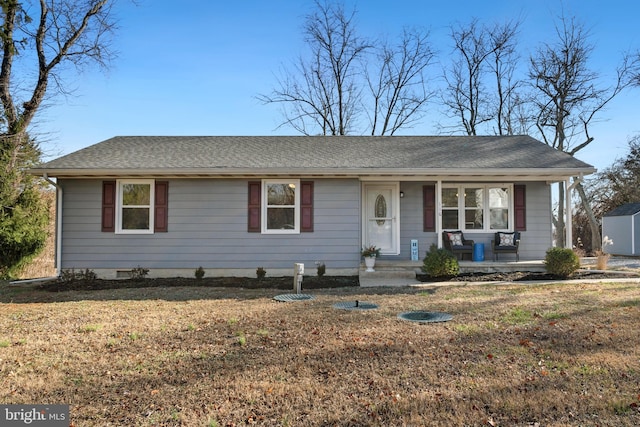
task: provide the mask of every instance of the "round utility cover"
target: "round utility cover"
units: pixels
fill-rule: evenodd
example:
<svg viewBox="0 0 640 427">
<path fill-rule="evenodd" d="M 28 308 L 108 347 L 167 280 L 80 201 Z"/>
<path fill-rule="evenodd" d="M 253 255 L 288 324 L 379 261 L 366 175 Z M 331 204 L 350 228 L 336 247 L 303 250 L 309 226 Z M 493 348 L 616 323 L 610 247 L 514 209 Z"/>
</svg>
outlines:
<svg viewBox="0 0 640 427">
<path fill-rule="evenodd" d="M 378 305 L 369 302 L 361 301 L 347 301 L 345 302 L 340 302 L 333 305 L 333 307 L 337 309 L 354 310 L 368 310 L 377 309 Z"/>
<path fill-rule="evenodd" d="M 400 313 L 397 317 L 402 320 L 403 320 L 421 323 L 427 323 L 444 322 L 452 320 L 454 318 L 451 314 L 439 312 L 417 311 L 410 311 L 408 312 Z"/>
</svg>

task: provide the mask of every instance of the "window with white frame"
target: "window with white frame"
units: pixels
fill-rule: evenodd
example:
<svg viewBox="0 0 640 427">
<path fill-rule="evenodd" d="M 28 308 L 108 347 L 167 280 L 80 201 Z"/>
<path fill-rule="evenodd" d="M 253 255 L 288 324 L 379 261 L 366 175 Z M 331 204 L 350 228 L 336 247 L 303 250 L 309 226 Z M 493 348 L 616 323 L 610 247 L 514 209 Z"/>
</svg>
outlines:
<svg viewBox="0 0 640 427">
<path fill-rule="evenodd" d="M 511 230 L 513 222 L 513 184 L 466 184 L 452 185 L 444 184 L 442 190 L 442 227 L 446 230 L 457 229 L 482 232 Z"/>
<path fill-rule="evenodd" d="M 153 220 L 154 192 L 154 180 L 117 180 L 117 189 L 116 232 L 120 233 L 141 234 L 153 233 L 154 227 Z"/>
<path fill-rule="evenodd" d="M 283 179 L 275 179 L 273 180 L 263 180 L 263 187 L 262 207 L 263 211 L 262 220 L 262 233 L 287 234 L 300 233 L 299 217 L 300 219 L 300 184 L 299 180 Z"/>
</svg>

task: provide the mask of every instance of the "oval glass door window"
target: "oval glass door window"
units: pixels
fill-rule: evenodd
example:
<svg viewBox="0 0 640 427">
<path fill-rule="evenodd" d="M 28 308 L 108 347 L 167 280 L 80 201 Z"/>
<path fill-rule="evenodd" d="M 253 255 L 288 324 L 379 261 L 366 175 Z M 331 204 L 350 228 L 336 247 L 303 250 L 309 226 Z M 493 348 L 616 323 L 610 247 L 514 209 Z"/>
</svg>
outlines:
<svg viewBox="0 0 640 427">
<path fill-rule="evenodd" d="M 374 213 L 376 218 L 387 218 L 387 205 L 385 197 L 380 193 L 376 198 L 374 206 L 375 211 Z M 385 219 L 379 219 L 375 222 L 380 226 L 385 224 Z"/>
</svg>

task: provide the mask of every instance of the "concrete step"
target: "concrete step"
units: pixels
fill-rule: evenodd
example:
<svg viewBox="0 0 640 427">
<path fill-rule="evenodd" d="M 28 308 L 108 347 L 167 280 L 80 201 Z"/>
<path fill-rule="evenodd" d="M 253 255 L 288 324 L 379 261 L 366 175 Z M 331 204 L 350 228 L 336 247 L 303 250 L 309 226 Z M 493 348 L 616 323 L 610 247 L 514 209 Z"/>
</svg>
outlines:
<svg viewBox="0 0 640 427">
<path fill-rule="evenodd" d="M 521 260 L 517 262 L 515 261 L 481 261 L 477 262 L 471 261 L 459 261 L 460 273 L 470 273 L 479 272 L 483 273 L 504 272 L 512 272 L 516 271 L 529 272 L 546 272 L 543 260 L 529 260 L 525 261 Z"/>
<path fill-rule="evenodd" d="M 405 286 L 420 283 L 416 278 L 416 272 L 420 270 L 422 262 L 400 261 L 385 261 L 377 260 L 374 268 L 374 272 L 367 272 L 363 262 L 360 267 L 359 276 L 360 286 L 364 287 L 383 286 Z"/>
<path fill-rule="evenodd" d="M 419 261 L 411 262 L 413 261 L 397 261 L 377 260 L 374 268 L 375 272 L 381 275 L 387 274 L 390 275 L 415 275 L 416 271 L 419 271 L 423 264 Z M 360 272 L 366 272 L 366 267 L 364 263 L 361 263 L 360 268 Z"/>
</svg>

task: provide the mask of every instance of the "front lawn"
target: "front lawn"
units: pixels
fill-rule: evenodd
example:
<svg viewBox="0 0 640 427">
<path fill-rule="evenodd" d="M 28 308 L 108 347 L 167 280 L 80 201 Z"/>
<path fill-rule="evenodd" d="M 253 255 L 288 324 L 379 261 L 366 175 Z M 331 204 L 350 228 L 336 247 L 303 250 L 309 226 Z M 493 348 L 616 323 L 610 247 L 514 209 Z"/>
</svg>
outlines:
<svg viewBox="0 0 640 427">
<path fill-rule="evenodd" d="M 56 292 L 3 286 L 0 290 L 0 403 L 70 404 L 73 426 L 237 426 L 241 425 L 310 426 L 532 425 L 551 426 L 595 425 L 640 426 L 640 285 L 631 283 L 498 286 L 449 286 L 417 288 L 342 288 L 309 290 L 315 300 L 285 303 L 272 300 L 284 290 L 193 287 L 167 287 Z M 398 320 L 397 314 L 413 309 L 451 313 L 454 319 L 446 323 L 420 324 Z M 378 310 L 351 311 L 334 309 L 334 303 L 357 300 L 378 304 Z"/>
</svg>

